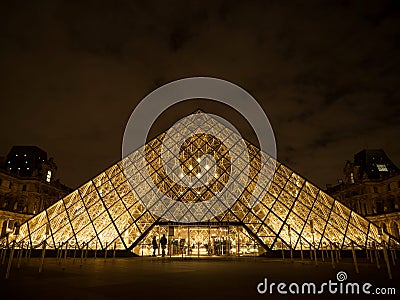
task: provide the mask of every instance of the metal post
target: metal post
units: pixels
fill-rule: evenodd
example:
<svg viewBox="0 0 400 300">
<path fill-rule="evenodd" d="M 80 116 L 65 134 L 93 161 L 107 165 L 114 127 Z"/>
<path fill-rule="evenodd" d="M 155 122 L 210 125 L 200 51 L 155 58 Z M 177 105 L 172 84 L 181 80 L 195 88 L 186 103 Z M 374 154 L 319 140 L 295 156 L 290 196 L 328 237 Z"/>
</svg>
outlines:
<svg viewBox="0 0 400 300">
<path fill-rule="evenodd" d="M 60 250 L 60 243 L 58 243 L 57 253 L 56 255 L 56 259 L 58 262 Z"/>
<path fill-rule="evenodd" d="M 334 245 L 335 251 L 336 261 L 337 265 L 339 262 L 339 248 L 335 243 Z"/>
<path fill-rule="evenodd" d="M 113 261 L 115 261 L 116 251 L 116 242 L 114 243 L 113 256 Z"/>
<path fill-rule="evenodd" d="M 283 241 L 281 241 L 281 245 L 282 255 L 282 259 L 284 262 L 285 258 L 284 249 Z"/>
<path fill-rule="evenodd" d="M 27 242 L 27 248 L 26 248 L 24 260 L 24 264 L 27 264 L 28 260 L 29 245 L 29 242 Z"/>
<path fill-rule="evenodd" d="M 43 241 L 42 251 L 41 258 L 41 262 L 39 268 L 39 273 L 41 273 L 43 269 L 45 255 L 46 247 L 46 240 Z"/>
<path fill-rule="evenodd" d="M 187 236 L 188 242 L 187 255 L 190 256 L 191 256 L 191 250 L 190 235 L 190 230 L 188 225 L 187 227 Z"/>
<path fill-rule="evenodd" d="M 73 260 L 73 264 L 75 262 L 77 247 L 76 243 L 74 246 Z"/>
<path fill-rule="evenodd" d="M 65 245 L 64 260 L 64 265 L 63 269 L 65 269 L 66 265 L 67 257 L 68 245 L 68 241 L 65 243 L 66 247 Z"/>
<path fill-rule="evenodd" d="M 392 260 L 393 266 L 396 266 L 395 258 L 394 255 L 394 251 L 396 250 L 391 249 L 390 251 Z"/>
<path fill-rule="evenodd" d="M 9 260 L 8 262 L 7 269 L 5 277 L 7 279 L 9 278 L 12 262 L 14 254 L 15 243 L 15 239 L 12 243 L 12 247 L 11 248 Z"/>
<path fill-rule="evenodd" d="M 24 242 L 21 242 L 20 251 L 19 249 L 18 258 L 18 262 L 17 266 L 18 270 L 20 268 L 23 254 L 24 246 Z"/>
<path fill-rule="evenodd" d="M 332 264 L 333 270 L 335 268 L 335 264 L 333 252 L 333 248 L 332 243 L 330 243 L 331 257 Z"/>
<path fill-rule="evenodd" d="M 325 261 L 324 256 L 324 249 L 321 249 L 322 259 L 323 263 Z"/>
<path fill-rule="evenodd" d="M 98 258 L 97 257 L 97 239 L 95 245 L 94 259 Z"/>
<path fill-rule="evenodd" d="M 2 265 L 4 265 L 7 253 L 7 251 L 8 247 L 6 245 L 4 251 L 2 258 Z"/>
<path fill-rule="evenodd" d="M 197 250 L 198 256 L 199 259 L 199 252 L 200 242 L 197 242 L 197 247 L 198 245 L 197 249 L 198 251 Z"/>
<path fill-rule="evenodd" d="M 380 265 L 378 255 L 377 248 L 375 242 L 373 242 L 373 246 L 375 254 L 375 259 L 377 264 L 377 268 L 380 269 Z"/>
<path fill-rule="evenodd" d="M 317 253 L 316 249 L 316 245 L 314 243 L 314 251 L 315 265 L 318 265 Z"/>
<path fill-rule="evenodd" d="M 104 259 L 105 257 L 104 261 L 106 262 L 107 258 L 107 248 L 108 244 L 106 241 L 105 246 L 105 255 Z M 143 255 L 143 247 L 142 249 L 142 257 Z"/>
<path fill-rule="evenodd" d="M 31 254 L 32 247 L 32 243 L 30 241 L 29 245 L 30 244 L 28 255 L 28 264 L 30 262 Z"/>
<path fill-rule="evenodd" d="M 80 266 L 81 268 L 83 264 L 84 252 L 85 242 L 83 242 L 81 249 L 81 257 L 80 262 Z"/>
<path fill-rule="evenodd" d="M 366 254 L 366 258 L 368 262 L 369 260 L 369 255 L 367 247 L 365 248 Z"/>
<path fill-rule="evenodd" d="M 236 226 L 237 234 L 237 257 L 241 256 L 240 255 L 239 253 L 240 251 L 240 243 L 239 234 L 239 230 L 238 226 Z"/>
<path fill-rule="evenodd" d="M 359 270 L 357 260 L 354 246 L 354 242 L 351 242 L 352 254 L 355 268 L 357 275 L 359 272 Z"/>
<path fill-rule="evenodd" d="M 302 262 L 304 258 L 303 256 L 303 252 L 302 241 L 301 239 L 300 243 L 301 257 Z"/>
<path fill-rule="evenodd" d="M 312 262 L 313 258 L 312 250 L 312 246 L 310 243 L 310 259 Z"/>
<path fill-rule="evenodd" d="M 392 275 L 391 271 L 390 264 L 387 252 L 385 241 L 382 241 L 383 251 L 384 258 L 386 263 L 389 279 L 392 279 Z"/>
<path fill-rule="evenodd" d="M 58 251 L 57 256 L 58 264 L 61 265 L 62 255 L 62 250 L 64 243 L 61 243 L 61 245 L 59 249 L 59 253 Z"/>
<path fill-rule="evenodd" d="M 89 242 L 87 242 L 86 245 L 85 260 L 86 261 L 88 256 L 88 252 Z"/>
<path fill-rule="evenodd" d="M 373 248 L 374 247 L 370 247 L 369 251 L 370 261 L 372 263 L 374 263 Z"/>
</svg>

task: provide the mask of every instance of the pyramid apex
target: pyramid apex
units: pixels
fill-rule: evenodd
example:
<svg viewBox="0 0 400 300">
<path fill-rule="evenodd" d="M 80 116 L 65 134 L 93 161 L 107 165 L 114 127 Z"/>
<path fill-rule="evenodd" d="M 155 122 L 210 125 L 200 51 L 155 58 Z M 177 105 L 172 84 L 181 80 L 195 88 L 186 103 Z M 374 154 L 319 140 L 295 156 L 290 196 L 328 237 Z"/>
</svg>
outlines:
<svg viewBox="0 0 400 300">
<path fill-rule="evenodd" d="M 199 114 L 204 113 L 206 112 L 201 109 L 198 109 L 194 111 L 193 114 Z"/>
</svg>

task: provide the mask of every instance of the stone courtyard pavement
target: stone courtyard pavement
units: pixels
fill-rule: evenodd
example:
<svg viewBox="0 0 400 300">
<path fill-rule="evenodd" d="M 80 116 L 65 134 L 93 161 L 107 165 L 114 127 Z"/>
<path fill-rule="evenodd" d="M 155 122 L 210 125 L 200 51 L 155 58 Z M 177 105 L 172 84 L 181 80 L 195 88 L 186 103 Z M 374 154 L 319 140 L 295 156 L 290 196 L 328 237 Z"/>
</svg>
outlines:
<svg viewBox="0 0 400 300">
<path fill-rule="evenodd" d="M 80 267 L 80 259 L 69 258 L 59 264 L 56 258 L 46 258 L 43 273 L 38 272 L 40 258 L 32 258 L 29 262 L 23 261 L 19 270 L 14 259 L 9 279 L 5 279 L 7 263 L 0 265 L 0 299 L 58 299 L 160 299 L 266 299 L 281 297 L 312 298 L 317 296 L 303 295 L 294 295 L 288 292 L 288 284 L 295 283 L 301 287 L 302 283 L 314 282 L 318 290 L 322 283 L 331 281 L 337 283 L 337 272 L 342 271 L 348 275 L 344 283 L 372 284 L 368 291 L 375 293 L 377 287 L 389 294 L 394 292 L 385 288 L 394 287 L 396 295 L 370 295 L 368 299 L 394 299 L 400 295 L 400 259 L 396 266 L 392 266 L 393 280 L 388 279 L 386 266 L 383 261 L 379 270 L 374 263 L 363 262 L 359 264 L 360 273 L 356 275 L 351 258 L 343 258 L 334 270 L 330 262 L 319 262 L 317 266 L 310 260 L 296 260 L 292 263 L 289 258 L 284 261 L 278 258 L 211 258 L 189 259 L 150 257 L 138 257 L 134 258 L 97 259 L 87 258 Z M 256 286 L 267 277 L 268 289 L 272 282 L 276 283 L 271 293 L 259 294 Z M 330 294 L 326 285 L 324 292 L 318 296 L 327 299 L 354 298 L 354 295 Z M 285 283 L 288 295 L 280 295 L 275 287 L 281 282 Z"/>
</svg>

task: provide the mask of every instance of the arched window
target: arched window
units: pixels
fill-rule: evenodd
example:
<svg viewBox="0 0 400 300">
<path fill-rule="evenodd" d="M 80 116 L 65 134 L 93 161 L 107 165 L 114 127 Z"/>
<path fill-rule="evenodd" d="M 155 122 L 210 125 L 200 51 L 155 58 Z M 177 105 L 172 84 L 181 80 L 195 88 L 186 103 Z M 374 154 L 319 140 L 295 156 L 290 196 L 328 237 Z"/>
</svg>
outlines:
<svg viewBox="0 0 400 300">
<path fill-rule="evenodd" d="M 382 222 L 381 225 L 381 229 L 382 227 L 383 232 L 387 232 L 387 228 L 386 224 Z"/>
<path fill-rule="evenodd" d="M 399 233 L 399 227 L 398 225 L 394 220 L 391 224 L 391 234 L 395 237 L 399 239 L 400 234 Z"/>
<path fill-rule="evenodd" d="M 14 234 L 17 235 L 19 234 L 19 226 L 20 228 L 19 222 L 15 222 L 14 225 Z"/>
<path fill-rule="evenodd" d="M 7 220 L 5 220 L 2 225 L 1 236 L 2 234 L 2 236 L 6 234 L 7 224 Z"/>
</svg>

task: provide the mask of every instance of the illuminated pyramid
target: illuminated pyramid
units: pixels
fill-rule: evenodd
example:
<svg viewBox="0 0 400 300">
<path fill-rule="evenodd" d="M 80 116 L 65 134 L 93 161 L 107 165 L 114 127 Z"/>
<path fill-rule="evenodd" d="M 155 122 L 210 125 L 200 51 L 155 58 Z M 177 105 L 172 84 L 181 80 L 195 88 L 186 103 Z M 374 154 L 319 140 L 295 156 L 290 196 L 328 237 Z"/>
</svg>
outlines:
<svg viewBox="0 0 400 300">
<path fill-rule="evenodd" d="M 197 113 L 189 116 L 175 128 L 171 138 L 167 139 L 168 132 L 163 133 L 51 206 L 21 225 L 17 240 L 38 247 L 45 239 L 50 248 L 56 248 L 67 242 L 69 247 L 81 247 L 85 243 L 90 248 L 104 249 L 112 245 L 119 249 L 129 249 L 139 253 L 145 247 L 151 247 L 151 238 L 163 234 L 172 235 L 170 228 L 175 228 L 175 238 L 185 238 L 187 246 L 193 244 L 210 246 L 210 240 L 222 235 L 228 252 L 232 246 L 239 253 L 240 242 L 245 238 L 266 251 L 291 247 L 295 249 L 314 247 L 320 249 L 333 244 L 342 249 L 346 249 L 353 243 L 359 248 L 384 240 L 390 243 L 398 243 L 392 236 L 379 232 L 378 227 L 328 195 L 320 189 L 284 165 L 276 161 L 250 143 L 245 142 L 245 151 L 241 154 L 237 142 L 239 134 L 207 114 Z M 173 140 L 183 131 L 189 137 L 181 144 Z M 239 165 L 231 165 L 234 156 Z M 173 154 L 173 148 L 179 149 L 178 154 Z"/>
</svg>

